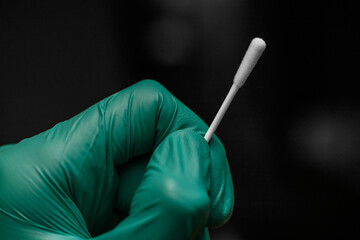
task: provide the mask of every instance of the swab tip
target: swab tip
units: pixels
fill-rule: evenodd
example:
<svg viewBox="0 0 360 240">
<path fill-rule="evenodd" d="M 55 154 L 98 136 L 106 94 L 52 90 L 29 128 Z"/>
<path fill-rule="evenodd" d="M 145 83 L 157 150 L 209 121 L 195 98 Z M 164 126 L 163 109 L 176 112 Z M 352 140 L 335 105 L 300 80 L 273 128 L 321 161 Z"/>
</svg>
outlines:
<svg viewBox="0 0 360 240">
<path fill-rule="evenodd" d="M 265 41 L 261 38 L 256 37 L 256 38 L 253 39 L 251 43 L 251 45 L 252 45 L 258 49 L 258 50 L 263 51 L 265 50 L 266 46 L 266 45 Z"/>
</svg>

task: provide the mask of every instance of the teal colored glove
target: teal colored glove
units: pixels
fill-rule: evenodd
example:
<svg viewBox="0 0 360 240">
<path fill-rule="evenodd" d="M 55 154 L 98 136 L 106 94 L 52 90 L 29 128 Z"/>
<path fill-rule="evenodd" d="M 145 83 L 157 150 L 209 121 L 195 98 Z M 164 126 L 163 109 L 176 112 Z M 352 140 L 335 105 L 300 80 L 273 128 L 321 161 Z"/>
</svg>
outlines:
<svg viewBox="0 0 360 240">
<path fill-rule="evenodd" d="M 109 240 L 132 239 L 209 239 L 207 228 L 217 227 L 225 223 L 230 217 L 234 205 L 232 180 L 223 145 L 215 135 L 208 145 L 203 137 L 208 127 L 200 118 L 155 81 L 144 80 L 101 101 L 69 120 L 59 123 L 49 130 L 15 144 L 0 148 L 0 240 L 45 240 L 86 239 Z"/>
</svg>

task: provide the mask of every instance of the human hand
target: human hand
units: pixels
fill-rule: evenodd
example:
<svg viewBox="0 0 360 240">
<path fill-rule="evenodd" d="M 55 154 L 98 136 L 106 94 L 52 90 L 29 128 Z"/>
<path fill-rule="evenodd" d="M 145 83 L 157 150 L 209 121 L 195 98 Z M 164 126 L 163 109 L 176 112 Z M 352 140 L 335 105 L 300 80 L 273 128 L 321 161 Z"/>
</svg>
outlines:
<svg viewBox="0 0 360 240">
<path fill-rule="evenodd" d="M 101 101 L 74 117 L 58 124 L 49 130 L 10 146 L 0 149 L 0 239 L 15 239 L 30 240 L 41 239 L 88 239 L 94 237 L 99 240 L 128 239 L 184 239 L 207 238 L 206 227 L 217 227 L 229 220 L 233 207 L 233 189 L 230 171 L 223 146 L 215 135 L 208 145 L 202 137 L 207 129 L 206 124 L 189 109 L 172 95 L 162 86 L 154 81 L 146 80 L 129 87 Z"/>
</svg>

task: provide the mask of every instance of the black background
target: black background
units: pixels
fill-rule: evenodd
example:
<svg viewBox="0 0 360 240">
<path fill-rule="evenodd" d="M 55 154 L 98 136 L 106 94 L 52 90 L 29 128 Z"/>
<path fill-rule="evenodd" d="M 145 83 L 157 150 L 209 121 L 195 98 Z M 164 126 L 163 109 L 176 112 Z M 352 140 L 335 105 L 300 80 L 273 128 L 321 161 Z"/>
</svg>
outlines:
<svg viewBox="0 0 360 240">
<path fill-rule="evenodd" d="M 359 237 L 360 128 L 359 87 L 359 26 L 356 18 L 360 13 L 355 1 L 338 1 L 202 0 L 94 1 L 1 1 L 0 10 L 0 145 L 21 140 L 48 129 L 60 121 L 66 120 L 105 97 L 142 79 L 150 78 L 160 82 L 209 124 L 215 115 L 230 86 L 234 75 L 252 37 L 262 37 L 267 43 L 267 48 L 247 83 L 239 92 L 217 132 L 226 147 L 233 176 L 237 203 L 231 221 L 221 229 L 212 231 L 213 239 L 340 239 L 348 236 Z"/>
</svg>

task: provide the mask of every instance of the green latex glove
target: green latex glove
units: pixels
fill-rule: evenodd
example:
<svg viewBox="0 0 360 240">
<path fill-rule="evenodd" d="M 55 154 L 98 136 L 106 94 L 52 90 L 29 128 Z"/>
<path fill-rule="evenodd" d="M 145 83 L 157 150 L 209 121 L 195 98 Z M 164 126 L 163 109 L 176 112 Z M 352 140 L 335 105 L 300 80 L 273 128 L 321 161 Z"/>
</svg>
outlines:
<svg viewBox="0 0 360 240">
<path fill-rule="evenodd" d="M 15 144 L 0 147 L 0 240 L 41 240 L 88 239 L 93 238 L 98 240 L 145 239 L 208 239 L 207 227 L 216 227 L 225 223 L 230 217 L 233 207 L 233 184 L 223 145 L 215 135 L 208 145 L 203 137 L 208 127 L 202 120 L 158 83 L 150 80 L 145 80 L 131 86 L 101 101 L 74 117 L 58 124 L 49 130 Z"/>
</svg>

